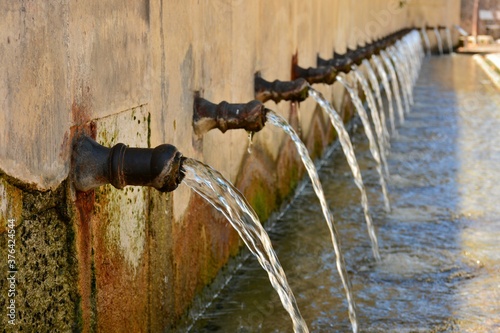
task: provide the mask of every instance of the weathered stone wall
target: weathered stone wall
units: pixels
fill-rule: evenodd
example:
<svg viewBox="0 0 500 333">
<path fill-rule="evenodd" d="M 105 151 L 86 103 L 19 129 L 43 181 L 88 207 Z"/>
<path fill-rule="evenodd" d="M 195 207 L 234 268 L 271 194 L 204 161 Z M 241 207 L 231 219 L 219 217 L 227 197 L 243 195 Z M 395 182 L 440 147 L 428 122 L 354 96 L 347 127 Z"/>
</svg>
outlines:
<svg viewBox="0 0 500 333">
<path fill-rule="evenodd" d="M 86 331 L 121 332 L 161 331 L 173 326 L 189 307 L 193 299 L 239 249 L 241 241 L 223 217 L 184 185 L 167 195 L 147 188 L 131 187 L 119 191 L 108 185 L 86 193 L 75 193 L 70 180 L 71 146 L 74 137 L 86 133 L 108 147 L 120 141 L 131 146 L 152 147 L 162 143 L 172 143 L 186 156 L 196 158 L 213 166 L 240 188 L 263 220 L 289 196 L 303 172 L 292 144 L 280 131 L 267 127 L 255 135 L 252 155 L 247 153 L 248 138 L 246 131 L 210 132 L 199 138 L 192 130 L 192 103 L 195 90 L 211 101 L 247 102 L 253 99 L 253 76 L 258 70 L 266 80 L 290 80 L 292 58 L 296 53 L 301 67 L 316 66 L 316 55 L 330 59 L 334 50 L 340 53 L 413 24 L 420 26 L 419 15 L 432 17 L 437 22 L 453 23 L 458 13 L 458 0 L 441 1 L 451 5 L 441 16 L 434 16 L 435 7 L 424 1 L 310 1 L 244 1 L 240 0 L 134 1 L 36 1 L 1 1 L 0 12 L 5 14 L 0 26 L 0 98 L 2 105 L 0 117 L 0 256 L 6 264 L 8 251 L 8 218 L 15 221 L 15 257 L 17 268 L 16 331 Z M 301 134 L 313 156 L 320 156 L 324 148 L 335 136 L 326 116 L 310 99 L 300 104 L 267 102 L 266 106 L 285 116 Z M 347 101 L 339 84 L 317 87 L 343 112 Z M 7 296 L 8 282 L 0 272 L 0 327 L 10 328 L 3 311 L 10 300 Z"/>
<path fill-rule="evenodd" d="M 412 0 L 407 2 L 409 7 L 408 14 L 408 24 L 417 27 L 431 27 L 444 26 L 449 27 L 454 47 L 458 44 L 459 34 L 454 25 L 460 25 L 460 1 L 444 1 L 422 0 Z M 437 37 L 434 31 L 427 29 L 427 33 L 433 53 L 438 53 L 437 49 L 438 49 Z M 446 36 L 444 30 L 439 30 L 444 50 L 447 51 Z"/>
</svg>

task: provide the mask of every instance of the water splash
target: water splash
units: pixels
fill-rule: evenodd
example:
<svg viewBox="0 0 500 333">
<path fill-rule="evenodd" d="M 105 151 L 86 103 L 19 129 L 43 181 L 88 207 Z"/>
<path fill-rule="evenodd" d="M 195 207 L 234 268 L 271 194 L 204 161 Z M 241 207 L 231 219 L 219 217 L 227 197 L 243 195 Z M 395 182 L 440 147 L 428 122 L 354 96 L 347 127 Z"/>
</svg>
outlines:
<svg viewBox="0 0 500 333">
<path fill-rule="evenodd" d="M 433 29 L 436 36 L 438 48 L 440 55 L 443 55 L 443 45 L 441 35 L 437 27 L 433 27 L 435 28 Z"/>
<path fill-rule="evenodd" d="M 270 110 L 267 112 L 267 122 L 285 131 L 290 137 L 296 146 L 298 152 L 309 175 L 315 192 L 320 202 L 325 219 L 329 228 L 334 249 L 336 256 L 336 266 L 340 276 L 346 295 L 348 306 L 349 316 L 353 332 L 356 333 L 358 328 L 355 303 L 351 291 L 351 285 L 348 277 L 342 252 L 341 252 L 339 236 L 333 221 L 333 217 L 330 212 L 325 198 L 323 189 L 321 185 L 317 171 L 307 149 L 295 131 L 282 116 Z"/>
<path fill-rule="evenodd" d="M 388 196 L 386 182 L 382 170 L 380 153 L 375 140 L 368 117 L 367 113 L 363 106 L 361 101 L 357 93 L 347 82 L 343 77 L 337 75 L 336 79 L 345 87 L 348 92 L 361 120 L 363 124 L 364 130 L 369 142 L 370 151 L 376 163 L 376 169 L 379 175 L 380 183 L 382 190 L 384 204 L 386 211 L 390 212 L 390 204 Z"/>
<path fill-rule="evenodd" d="M 355 183 L 361 193 L 361 204 L 363 208 L 364 214 L 369 236 L 371 241 L 373 255 L 378 262 L 381 260 L 379 252 L 378 241 L 373 223 L 371 217 L 369 209 L 368 200 L 360 169 L 356 158 L 354 152 L 350 138 L 348 133 L 341 118 L 330 103 L 326 100 L 322 94 L 311 87 L 309 89 L 309 94 L 325 111 L 329 115 L 331 122 L 337 133 L 339 141 L 353 175 Z"/>
<path fill-rule="evenodd" d="M 384 139 L 384 135 L 378 109 L 377 108 L 373 95 L 364 76 L 362 74 L 358 68 L 354 67 L 353 70 L 355 76 L 357 80 L 361 85 L 363 91 L 366 97 L 369 109 L 370 109 L 372 118 L 374 125 L 377 138 L 378 138 L 380 155 L 381 155 L 382 166 L 387 177 L 389 176 L 389 172 L 386 159 L 387 153 L 385 149 Z"/>
<path fill-rule="evenodd" d="M 268 235 L 260 223 L 254 211 L 239 191 L 218 172 L 207 165 L 193 159 L 186 158 L 183 163 L 183 168 L 185 175 L 183 182 L 205 199 L 214 207 L 224 215 L 238 233 L 251 252 L 256 256 L 260 264 L 268 274 L 271 284 L 278 293 L 284 307 L 292 319 L 294 332 L 308 333 L 309 331 L 305 322 L 301 315 L 292 291 L 287 281 L 285 274 L 273 248 Z"/>
<path fill-rule="evenodd" d="M 395 125 L 395 115 L 392 95 L 391 88 L 386 72 L 381 60 L 378 56 L 375 55 L 371 57 L 374 62 L 377 69 L 378 73 L 382 80 L 382 84 L 387 97 L 390 122 L 392 136 L 397 135 L 397 131 Z"/>
<path fill-rule="evenodd" d="M 387 151 L 389 151 L 390 147 L 390 136 L 387 127 L 387 121 L 385 115 L 384 109 L 379 83 L 374 70 L 370 62 L 365 58 L 362 63 L 365 67 L 367 71 L 369 80 L 370 80 L 370 84 L 372 88 L 375 93 L 376 101 L 377 99 L 378 110 L 380 110 L 380 119 L 382 127 L 384 140 L 383 142 Z"/>
<path fill-rule="evenodd" d="M 395 97 L 399 117 L 400 121 L 400 123 L 404 123 L 404 110 L 402 106 L 401 99 L 400 90 L 396 73 L 391 61 L 390 61 L 386 52 L 382 51 L 380 54 L 383 61 L 384 61 L 385 65 L 389 72 L 393 89 L 394 99 Z"/>
</svg>

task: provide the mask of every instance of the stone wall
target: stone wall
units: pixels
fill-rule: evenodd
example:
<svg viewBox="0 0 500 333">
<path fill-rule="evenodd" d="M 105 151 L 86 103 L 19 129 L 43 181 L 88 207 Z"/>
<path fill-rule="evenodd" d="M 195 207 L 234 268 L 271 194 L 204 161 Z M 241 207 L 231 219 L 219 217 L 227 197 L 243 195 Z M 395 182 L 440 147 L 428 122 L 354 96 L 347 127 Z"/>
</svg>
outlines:
<svg viewBox="0 0 500 333">
<path fill-rule="evenodd" d="M 154 147 L 162 143 L 172 143 L 185 155 L 212 165 L 237 186 L 264 220 L 287 199 L 303 173 L 292 144 L 277 130 L 266 127 L 255 135 L 252 155 L 247 152 L 248 139 L 245 131 L 209 132 L 203 136 L 195 136 L 192 126 L 192 105 L 194 93 L 198 91 L 210 101 L 248 102 L 253 98 L 253 76 L 258 70 L 266 80 L 290 80 L 292 57 L 296 54 L 301 67 L 316 66 L 316 55 L 330 59 L 334 50 L 340 53 L 410 25 L 420 26 L 423 18 L 433 17 L 432 23 L 452 24 L 459 15 L 458 0 L 443 1 L 442 16 L 436 15 L 434 2 L 369 0 L 267 1 L 218 0 L 156 1 L 91 0 L 87 1 L 30 1 L 0 2 L 4 18 L 0 24 L 0 98 L 3 110 L 0 115 L 0 256 L 7 262 L 8 240 L 7 220 L 13 219 L 15 227 L 15 258 L 17 266 L 16 329 L 26 331 L 160 331 L 173 327 L 189 307 L 195 295 L 211 282 L 230 257 L 238 252 L 241 245 L 238 237 L 221 215 L 182 184 L 174 193 L 162 194 L 149 188 L 131 187 L 119 191 L 108 185 L 84 194 L 73 189 L 70 176 L 72 140 L 84 132 L 106 146 L 121 142 L 131 146 Z M 266 106 L 285 116 L 301 134 L 313 156 L 318 157 L 335 136 L 327 118 L 312 100 L 300 104 L 267 102 Z M 343 91 L 338 84 L 318 87 L 348 119 Z M 0 309 L 6 309 L 8 282 L 0 273 Z M 1 314 L 0 327 L 9 327 L 7 315 Z"/>
</svg>

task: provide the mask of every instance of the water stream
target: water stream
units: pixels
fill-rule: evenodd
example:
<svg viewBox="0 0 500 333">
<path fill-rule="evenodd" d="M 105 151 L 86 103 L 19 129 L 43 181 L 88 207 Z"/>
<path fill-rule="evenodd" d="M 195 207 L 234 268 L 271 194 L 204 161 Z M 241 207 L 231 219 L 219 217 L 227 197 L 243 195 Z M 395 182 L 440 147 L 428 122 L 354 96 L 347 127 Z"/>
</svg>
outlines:
<svg viewBox="0 0 500 333">
<path fill-rule="evenodd" d="M 403 41 L 397 43 L 394 53 L 395 57 L 399 59 L 399 61 L 405 69 L 405 81 L 407 93 L 409 100 L 409 105 L 413 106 L 414 102 L 413 97 L 413 87 L 414 83 L 413 76 L 414 71 L 418 71 L 419 67 L 415 67 L 415 62 L 411 58 L 411 53 L 407 44 Z M 408 36 L 409 39 L 412 36 Z"/>
<path fill-rule="evenodd" d="M 390 204 L 388 196 L 387 188 L 384 175 L 382 169 L 382 164 L 378 146 L 372 131 L 368 115 L 357 93 L 342 76 L 337 76 L 337 81 L 341 83 L 345 87 L 349 94 L 363 125 L 365 133 L 368 139 L 372 155 L 376 163 L 376 169 L 379 175 L 379 180 L 382 190 L 383 198 L 386 211 L 390 211 Z"/>
<path fill-rule="evenodd" d="M 388 71 L 391 78 L 392 88 L 393 95 L 395 99 L 399 117 L 400 124 L 403 124 L 405 119 L 404 114 L 404 110 L 402 105 L 401 98 L 400 89 L 395 69 L 386 52 L 382 51 L 380 55 Z"/>
<path fill-rule="evenodd" d="M 364 59 L 362 63 L 365 67 L 367 71 L 371 86 L 375 94 L 379 112 L 380 110 L 380 119 L 382 127 L 383 135 L 383 139 L 384 137 L 383 143 L 387 152 L 389 151 L 390 147 L 390 135 L 387 126 L 387 121 L 385 115 L 382 97 L 379 83 L 377 77 L 373 68 L 369 60 Z"/>
<path fill-rule="evenodd" d="M 403 61 L 399 57 L 399 52 L 397 52 L 393 46 L 387 50 L 387 56 L 392 63 L 398 75 L 397 75 L 399 82 L 399 86 L 401 89 L 401 95 L 403 96 L 404 106 L 405 113 L 408 114 L 410 111 L 410 98 L 409 96 L 411 92 L 411 85 L 409 82 L 406 68 Z"/>
<path fill-rule="evenodd" d="M 356 185 L 361 193 L 361 203 L 372 247 L 372 251 L 375 259 L 380 262 L 380 257 L 378 245 L 378 241 L 369 209 L 368 200 L 360 169 L 358 164 L 350 138 L 342 120 L 331 104 L 327 101 L 319 91 L 315 91 L 311 86 L 309 89 L 309 94 L 325 111 L 329 115 L 331 122 L 337 133 L 340 144 L 352 173 Z"/>
<path fill-rule="evenodd" d="M 453 44 L 450 30 L 447 26 L 445 29 L 447 42 L 449 54 L 452 54 L 453 52 Z"/>
<path fill-rule="evenodd" d="M 375 55 L 371 58 L 375 65 L 375 66 L 380 77 L 381 77 L 382 85 L 384 88 L 388 103 L 388 110 L 391 129 L 391 134 L 396 137 L 397 133 L 395 122 L 395 114 L 391 88 L 386 72 L 381 60 L 380 60 L 379 56 Z"/>
<path fill-rule="evenodd" d="M 421 35 L 416 31 L 414 31 L 408 35 L 408 38 L 404 38 L 407 48 L 406 57 L 407 61 L 411 64 L 412 69 L 411 70 L 411 75 L 412 87 L 415 85 L 419 75 L 422 62 L 425 57 L 425 54 Z M 412 97 L 413 95 L 413 88 L 412 90 Z"/>
<path fill-rule="evenodd" d="M 248 248 L 257 258 L 261 266 L 268 274 L 270 282 L 279 295 L 283 306 L 289 314 L 292 320 L 294 332 L 306 333 L 310 331 L 301 315 L 292 291 L 287 281 L 285 274 L 273 248 L 268 235 L 262 226 L 256 214 L 240 192 L 218 172 L 210 167 L 193 159 L 186 158 L 182 165 L 185 175 L 183 182 L 205 199 L 214 207 L 224 215 L 238 233 Z"/>
<path fill-rule="evenodd" d="M 436 36 L 437 43 L 440 56 L 444 54 L 443 49 L 443 45 L 441 35 L 439 29 L 437 27 L 433 27 L 435 28 L 433 29 Z"/>
<path fill-rule="evenodd" d="M 429 57 L 431 54 L 431 48 L 430 41 L 427 32 L 428 31 L 424 28 L 422 28 L 421 31 L 422 37 L 424 41 L 424 43 L 426 47 L 426 53 Z"/>
<path fill-rule="evenodd" d="M 300 139 L 298 135 L 285 119 L 278 114 L 270 110 L 267 114 L 267 122 L 283 130 L 289 135 L 296 147 L 299 154 L 308 173 L 315 192 L 320 202 L 322 211 L 330 232 L 331 239 L 335 253 L 337 270 L 341 279 L 348 303 L 348 311 L 353 333 L 358 332 L 358 327 L 355 302 L 352 295 L 349 277 L 348 277 L 343 256 L 340 245 L 340 239 L 334 223 L 333 217 L 329 209 L 317 171 L 307 149 Z"/>
<path fill-rule="evenodd" d="M 375 133 L 377 137 L 379 150 L 381 157 L 382 166 L 386 177 L 389 177 L 389 172 L 386 159 L 387 153 L 385 147 L 384 140 L 385 142 L 383 130 L 379 113 L 373 94 L 365 78 L 358 68 L 354 68 L 353 72 L 357 80 L 361 85 L 364 95 L 365 95 L 375 129 Z"/>
<path fill-rule="evenodd" d="M 412 88 L 415 84 L 418 76 L 422 61 L 425 56 L 421 36 L 417 31 L 413 31 L 405 38 L 403 38 L 406 48 L 405 54 L 406 60 L 410 65 L 411 71 L 411 78 Z M 412 94 L 413 96 L 413 89 Z"/>
</svg>

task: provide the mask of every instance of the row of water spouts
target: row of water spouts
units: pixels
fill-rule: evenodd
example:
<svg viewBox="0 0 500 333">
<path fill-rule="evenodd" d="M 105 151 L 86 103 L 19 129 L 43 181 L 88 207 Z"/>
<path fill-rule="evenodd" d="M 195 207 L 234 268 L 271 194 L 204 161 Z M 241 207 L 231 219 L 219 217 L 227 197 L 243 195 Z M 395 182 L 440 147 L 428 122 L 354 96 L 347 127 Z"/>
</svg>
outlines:
<svg viewBox="0 0 500 333">
<path fill-rule="evenodd" d="M 428 26 L 426 27 L 422 27 L 421 30 L 422 37 L 425 44 L 426 52 L 427 55 L 431 55 L 431 45 L 427 31 L 433 31 L 435 36 L 438 49 L 440 55 L 444 55 L 444 45 L 440 30 L 445 30 L 445 35 L 448 52 L 449 54 L 453 53 L 453 44 L 451 34 L 449 27 L 443 26 L 436 26 L 432 27 Z"/>
<path fill-rule="evenodd" d="M 397 135 L 396 118 L 401 125 L 413 102 L 412 88 L 417 78 L 424 54 L 421 37 L 425 45 L 429 46 L 427 35 L 423 32 L 421 36 L 417 30 L 402 30 L 342 55 L 334 54 L 334 58 L 326 61 L 318 57 L 318 68 L 301 69 L 295 62 L 293 69 L 295 80 L 267 82 L 257 74 L 255 80 L 256 100 L 244 104 L 212 103 L 196 95 L 193 105 L 193 124 L 195 133 L 199 135 L 215 127 L 224 132 L 230 129 L 243 128 L 252 133 L 260 131 L 267 122 L 285 131 L 293 141 L 308 173 L 321 205 L 323 214 L 327 223 L 336 255 L 336 264 L 347 298 L 349 315 L 353 332 L 358 332 L 356 308 L 340 245 L 339 237 L 320 182 L 316 168 L 299 136 L 282 116 L 264 107 L 263 102 L 271 99 L 277 102 L 281 100 L 301 101 L 310 96 L 327 112 L 338 135 L 339 141 L 361 194 L 361 202 L 375 260 L 380 261 L 377 237 L 370 213 L 366 191 L 350 138 L 341 118 L 331 104 L 311 85 L 315 83 L 333 84 L 336 80 L 345 87 L 361 120 L 379 176 L 385 208 L 390 212 L 390 204 L 385 180 L 389 175 L 386 157 L 390 148 L 390 138 Z M 307 326 L 301 315 L 294 296 L 267 233 L 261 224 L 254 211 L 240 192 L 216 170 L 196 160 L 185 157 L 172 145 L 164 144 L 154 148 L 130 148 L 121 143 L 109 148 L 100 145 L 88 136 L 84 135 L 75 138 L 73 145 L 72 166 L 73 187 L 78 191 L 88 191 L 108 183 L 119 189 L 129 185 L 151 186 L 163 192 L 174 191 L 182 181 L 208 201 L 225 216 L 268 274 L 271 283 L 292 320 L 294 332 L 308 332 Z M 380 79 L 387 98 L 387 119 L 377 74 Z M 360 85 L 367 102 L 370 113 L 365 109 L 359 96 L 358 84 Z M 442 51 L 442 44 L 439 37 L 438 42 Z"/>
<path fill-rule="evenodd" d="M 368 139 L 371 153 L 376 162 L 385 208 L 390 212 L 390 203 L 385 179 L 389 176 L 389 172 L 386 159 L 390 146 L 390 137 L 397 135 L 396 117 L 401 125 L 413 102 L 412 88 L 417 78 L 424 54 L 420 34 L 414 29 L 392 45 L 380 51 L 379 55 L 373 54 L 370 59 L 364 58 L 359 68 L 356 64 L 351 66 L 352 75 L 341 73 L 335 76 L 335 80 L 341 83 L 347 91 L 361 120 L 366 135 Z M 236 188 L 223 178 L 218 172 L 199 162 L 187 158 L 183 165 L 185 173 L 184 182 L 208 201 L 226 216 L 250 250 L 257 258 L 264 269 L 268 273 L 271 283 L 278 293 L 284 307 L 290 315 L 295 332 L 308 332 L 307 326 L 301 315 L 294 296 L 287 282 L 286 277 L 273 249 L 269 238 L 253 210 Z M 273 111 L 266 109 L 265 121 L 283 130 L 290 136 L 300 155 L 322 207 L 322 211 L 328 226 L 336 256 L 336 264 L 347 298 L 349 315 L 353 332 L 358 332 L 356 308 L 340 245 L 339 237 L 330 211 L 328 207 L 317 171 L 307 149 L 296 132 L 283 117 Z M 355 184 L 359 188 L 363 210 L 375 260 L 380 261 L 377 237 L 370 213 L 368 200 L 360 169 L 356 159 L 351 141 L 342 119 L 330 103 L 316 90 L 307 83 L 307 92 L 327 113 L 338 135 L 338 138 L 353 175 Z M 387 121 L 377 74 L 381 80 L 387 99 L 390 131 L 387 125 Z M 367 102 L 372 122 L 358 94 L 357 84 L 360 85 Z M 369 82 L 365 79 L 365 71 L 368 76 Z M 397 104 L 394 108 L 393 98 Z"/>
</svg>

